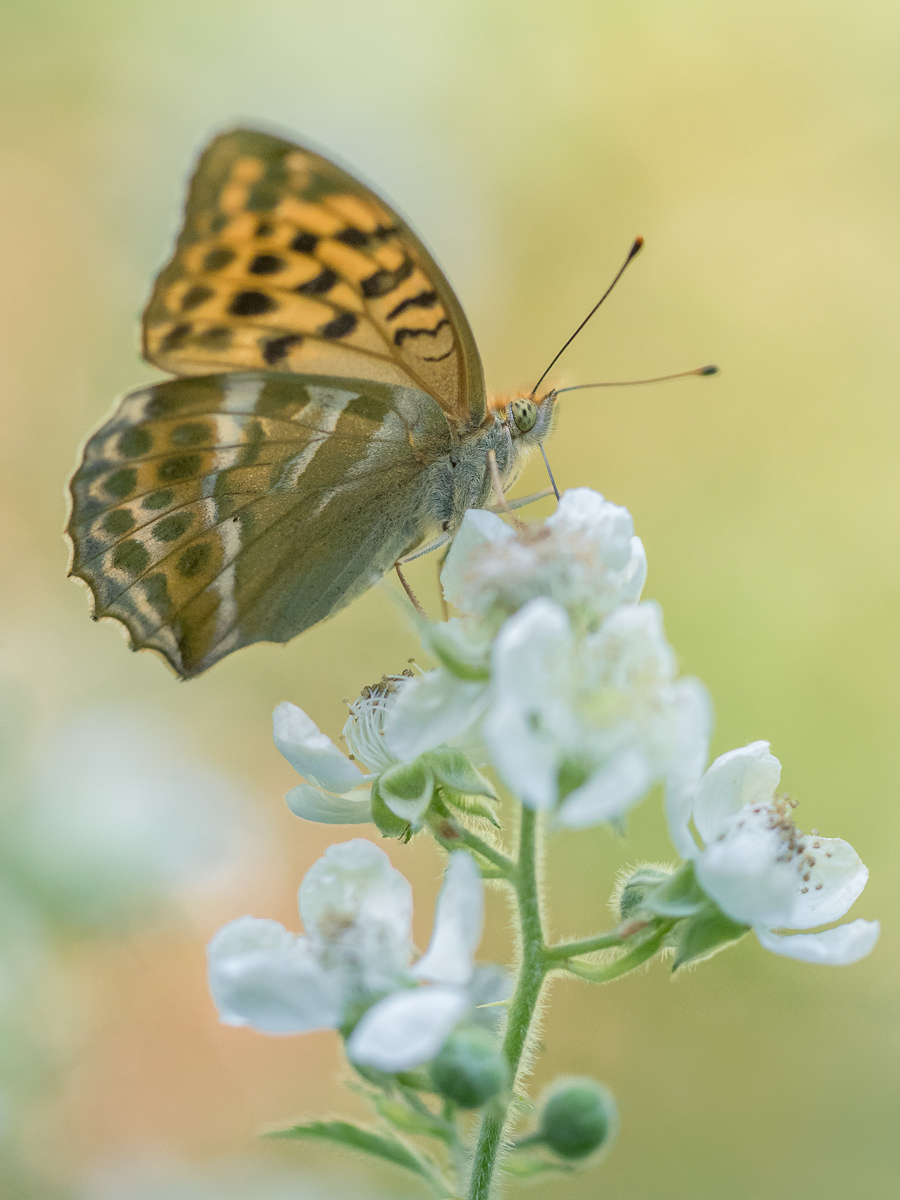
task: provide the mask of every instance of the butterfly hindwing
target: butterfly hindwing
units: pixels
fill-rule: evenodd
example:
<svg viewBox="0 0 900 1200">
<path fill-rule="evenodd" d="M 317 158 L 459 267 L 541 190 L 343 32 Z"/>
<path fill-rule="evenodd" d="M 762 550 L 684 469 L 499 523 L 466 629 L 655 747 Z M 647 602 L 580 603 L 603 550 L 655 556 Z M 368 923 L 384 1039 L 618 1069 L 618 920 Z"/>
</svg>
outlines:
<svg viewBox="0 0 900 1200">
<path fill-rule="evenodd" d="M 283 139 L 261 132 L 237 130 L 218 136 L 201 156 L 190 186 L 183 228 L 171 261 L 159 276 L 144 315 L 144 353 L 151 362 L 180 376 L 230 371 L 267 370 L 366 378 L 416 388 L 434 398 L 455 426 L 469 430 L 481 425 L 486 409 L 481 363 L 468 322 L 445 277 L 406 223 L 369 189 L 326 158 Z"/>
<path fill-rule="evenodd" d="M 286 641 L 356 598 L 429 532 L 428 472 L 447 457 L 451 437 L 445 416 L 429 396 L 406 388 L 359 379 L 251 372 L 173 380 L 132 392 L 87 444 L 82 463 L 72 481 L 73 508 L 68 531 L 74 547 L 72 572 L 92 589 L 95 617 L 113 617 L 127 626 L 133 647 L 160 651 L 183 677 L 197 674 L 233 650 L 259 640 Z"/>
</svg>

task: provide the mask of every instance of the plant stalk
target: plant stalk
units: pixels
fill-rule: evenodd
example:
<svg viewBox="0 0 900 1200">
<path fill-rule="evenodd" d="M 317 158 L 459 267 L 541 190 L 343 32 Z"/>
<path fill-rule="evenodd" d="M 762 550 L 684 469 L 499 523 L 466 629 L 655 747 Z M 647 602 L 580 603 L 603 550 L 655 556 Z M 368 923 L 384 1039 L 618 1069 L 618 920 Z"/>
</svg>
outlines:
<svg viewBox="0 0 900 1200">
<path fill-rule="evenodd" d="M 520 930 L 522 960 L 515 993 L 511 1002 L 503 1050 L 510 1069 L 513 1091 L 546 973 L 546 968 L 537 867 L 537 814 L 523 805 L 522 810 L 517 864 L 514 877 Z M 483 1115 L 475 1152 L 468 1200 L 489 1200 L 494 1176 L 503 1142 L 503 1132 L 509 1116 L 510 1100 Z"/>
</svg>

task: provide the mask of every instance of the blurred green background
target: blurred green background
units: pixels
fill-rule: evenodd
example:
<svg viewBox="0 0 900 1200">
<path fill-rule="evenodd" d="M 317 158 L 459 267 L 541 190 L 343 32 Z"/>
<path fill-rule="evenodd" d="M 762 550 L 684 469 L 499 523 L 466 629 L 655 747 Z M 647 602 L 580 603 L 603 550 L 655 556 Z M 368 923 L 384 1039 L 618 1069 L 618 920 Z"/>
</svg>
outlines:
<svg viewBox="0 0 900 1200">
<path fill-rule="evenodd" d="M 883 919 L 883 940 L 870 960 L 840 971 L 769 957 L 751 939 L 673 982 L 661 965 L 603 991 L 575 983 L 554 986 L 535 1086 L 563 1072 L 592 1073 L 612 1086 L 623 1110 L 620 1142 L 602 1169 L 530 1189 L 536 1199 L 792 1200 L 895 1196 L 898 1170 L 898 835 L 900 828 L 900 403 L 900 8 L 877 0 L 574 0 L 314 3 L 307 0 L 4 0 L 0 7 L 0 483 L 5 881 L 0 994 L 3 1195 L 158 1200 L 415 1193 L 390 1174 L 369 1178 L 326 1151 L 255 1149 L 260 1125 L 301 1113 L 360 1111 L 338 1083 L 339 1051 L 333 1034 L 276 1040 L 218 1026 L 204 983 L 203 943 L 221 922 L 249 911 L 296 925 L 295 885 L 337 831 L 295 821 L 281 801 L 292 774 L 271 745 L 270 710 L 290 698 L 337 736 L 347 698 L 420 650 L 398 607 L 379 589 L 285 648 L 256 646 L 184 686 L 154 656 L 129 654 L 115 626 L 90 624 L 86 596 L 65 579 L 64 486 L 81 441 L 122 391 L 158 376 L 137 355 L 138 314 L 177 229 L 186 173 L 209 135 L 236 122 L 266 122 L 333 152 L 398 204 L 434 251 L 467 306 L 494 390 L 529 386 L 604 288 L 636 233 L 648 244 L 607 307 L 565 356 L 555 383 L 647 376 L 719 361 L 718 379 L 567 396 L 549 454 L 561 486 L 590 485 L 631 510 L 650 557 L 649 595 L 659 600 L 683 668 L 709 684 L 717 710 L 716 753 L 762 736 L 771 740 L 803 824 L 851 840 L 873 875 L 853 914 Z M 550 854 L 555 932 L 581 935 L 607 924 L 606 899 L 619 864 L 672 855 L 656 802 L 635 813 L 623 843 L 602 829 L 561 838 Z M 440 862 L 422 841 L 390 853 L 417 886 L 419 944 L 426 940 Z M 126 762 L 138 778 L 162 771 L 166 808 L 130 795 Z M 412 576 L 431 599 L 433 566 L 425 561 Z M 177 799 L 185 770 L 207 783 Z M 505 935 L 496 933 L 484 953 L 508 954 Z M 536 465 L 522 487 L 544 486 Z"/>
</svg>

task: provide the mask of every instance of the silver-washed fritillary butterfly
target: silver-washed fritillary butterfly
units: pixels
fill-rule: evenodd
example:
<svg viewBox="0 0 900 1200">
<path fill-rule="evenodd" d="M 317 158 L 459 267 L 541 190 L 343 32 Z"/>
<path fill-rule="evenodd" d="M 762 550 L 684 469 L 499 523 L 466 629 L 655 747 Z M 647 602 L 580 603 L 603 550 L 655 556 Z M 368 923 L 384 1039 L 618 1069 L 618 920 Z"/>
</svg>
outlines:
<svg viewBox="0 0 900 1200">
<path fill-rule="evenodd" d="M 539 444 L 553 425 L 554 396 L 487 402 L 481 360 L 465 315 L 447 280 L 417 237 L 390 207 L 359 181 L 319 154 L 267 133 L 238 129 L 215 138 L 200 158 L 189 188 L 183 227 L 171 261 L 159 275 L 143 318 L 143 350 L 147 360 L 179 377 L 129 393 L 86 445 L 71 484 L 72 573 L 93 593 L 95 618 L 112 617 L 126 626 L 133 649 L 156 649 L 182 677 L 193 677 L 239 647 L 259 641 L 284 642 L 327 617 L 365 591 L 401 558 L 435 534 L 454 532 L 467 508 L 485 506 L 491 491 L 489 451 L 493 450 L 503 483 L 512 482 L 527 449 Z"/>
</svg>

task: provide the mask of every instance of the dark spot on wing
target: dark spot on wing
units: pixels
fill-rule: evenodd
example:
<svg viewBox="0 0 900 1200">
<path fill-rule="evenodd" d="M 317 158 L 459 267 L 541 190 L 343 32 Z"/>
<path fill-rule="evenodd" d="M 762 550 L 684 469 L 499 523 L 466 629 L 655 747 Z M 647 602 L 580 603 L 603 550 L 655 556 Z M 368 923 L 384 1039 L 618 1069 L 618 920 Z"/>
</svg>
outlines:
<svg viewBox="0 0 900 1200">
<path fill-rule="evenodd" d="M 170 440 L 174 445 L 183 446 L 192 446 L 214 441 L 215 437 L 215 427 L 207 422 L 188 422 L 175 427 L 170 434 Z"/>
<path fill-rule="evenodd" d="M 171 608 L 171 600 L 168 593 L 168 582 L 164 573 L 157 572 L 145 578 L 142 584 L 145 596 L 154 609 L 161 615 L 165 616 Z"/>
<path fill-rule="evenodd" d="M 128 532 L 135 525 L 135 519 L 127 509 L 115 509 L 108 513 L 103 522 L 103 529 L 112 536 L 120 536 Z"/>
<path fill-rule="evenodd" d="M 302 343 L 302 336 L 294 334 L 286 334 L 279 337 L 273 338 L 263 343 L 262 350 L 263 356 L 268 365 L 273 365 L 286 358 L 291 347 Z"/>
<path fill-rule="evenodd" d="M 257 225 L 256 230 L 256 237 L 266 237 L 271 235 L 274 228 L 271 222 L 267 220 L 260 220 Z"/>
<path fill-rule="evenodd" d="M 266 294 L 258 291 L 244 291 L 235 295 L 229 307 L 229 312 L 236 316 L 255 316 L 269 312 L 278 307 L 277 301 Z"/>
<path fill-rule="evenodd" d="M 122 569 L 132 574 L 138 574 L 147 566 L 150 560 L 150 554 L 143 545 L 135 539 L 129 539 L 116 546 L 112 556 L 112 563 L 115 568 Z"/>
<path fill-rule="evenodd" d="M 121 468 L 108 477 L 103 486 L 105 491 L 109 494 L 123 499 L 133 491 L 137 482 L 137 471 L 132 468 Z"/>
<path fill-rule="evenodd" d="M 192 514 L 185 512 L 171 514 L 161 519 L 153 527 L 153 534 L 156 539 L 165 542 L 172 542 L 183 536 L 193 522 Z"/>
<path fill-rule="evenodd" d="M 157 477 L 160 482 L 169 483 L 189 478 L 196 476 L 202 463 L 201 455 L 193 455 L 183 455 L 169 458 L 162 462 L 157 469 Z"/>
<path fill-rule="evenodd" d="M 233 261 L 235 257 L 235 253 L 232 249 L 225 247 L 214 247 L 207 254 L 204 260 L 203 269 L 210 272 L 219 270 Z"/>
<path fill-rule="evenodd" d="M 123 457 L 132 458 L 146 454 L 151 449 L 153 442 L 152 435 L 145 427 L 133 427 L 122 433 L 117 441 L 117 450 Z"/>
<path fill-rule="evenodd" d="M 318 332 L 324 337 L 330 339 L 336 339 L 346 336 L 356 328 L 359 319 L 353 313 L 344 312 L 321 327 Z"/>
<path fill-rule="evenodd" d="M 160 351 L 164 352 L 176 350 L 182 348 L 191 332 L 191 325 L 188 323 L 181 323 L 174 326 L 165 336 L 161 341 L 160 346 Z"/>
<path fill-rule="evenodd" d="M 208 560 L 211 553 L 211 545 L 207 542 L 198 542 L 186 548 L 177 561 L 177 568 L 181 575 L 188 578 L 197 574 Z"/>
<path fill-rule="evenodd" d="M 187 311 L 197 307 L 201 304 L 210 299 L 214 294 L 214 289 L 203 285 L 197 285 L 188 289 L 182 298 L 181 307 L 182 311 Z"/>
<path fill-rule="evenodd" d="M 402 301 L 393 309 L 387 315 L 387 320 L 393 320 L 404 312 L 412 308 L 429 308 L 434 306 L 438 301 L 438 296 L 436 291 L 432 290 L 427 290 Z"/>
<path fill-rule="evenodd" d="M 417 338 L 425 335 L 436 336 L 442 327 L 450 325 L 448 318 L 443 318 L 431 329 L 425 328 L 413 329 L 406 327 L 397 330 L 394 335 L 394 344 L 400 347 L 407 338 Z M 440 361 L 440 359 L 434 359 L 429 361 Z M 447 355 L 442 355 L 441 359 Z"/>
<path fill-rule="evenodd" d="M 169 506 L 174 498 L 173 492 L 168 489 L 163 489 L 146 496 L 142 502 L 142 508 L 149 510 L 158 510 Z"/>
<path fill-rule="evenodd" d="M 194 340 L 198 346 L 212 351 L 228 349 L 232 339 L 232 330 L 225 326 L 214 326 L 197 333 Z"/>
<path fill-rule="evenodd" d="M 304 295 L 316 295 L 325 293 L 331 289 L 338 280 L 337 274 L 330 268 L 324 268 L 318 275 L 302 284 L 298 285 L 294 290 L 298 293 Z"/>
<path fill-rule="evenodd" d="M 360 285 L 363 295 L 368 298 L 382 297 L 388 294 L 403 281 L 408 278 L 414 269 L 414 265 L 411 259 L 407 259 L 395 270 L 379 269 L 370 276 L 362 280 Z"/>
<path fill-rule="evenodd" d="M 348 227 L 332 235 L 337 240 L 350 247 L 358 248 L 365 247 L 369 241 L 369 235 L 359 229 L 352 227 Z"/>
<path fill-rule="evenodd" d="M 248 269 L 250 273 L 261 275 L 268 275 L 277 273 L 284 269 L 286 265 L 285 260 L 276 255 L 268 254 L 260 254 L 255 257 L 249 265 Z"/>
<path fill-rule="evenodd" d="M 319 240 L 315 234 L 305 231 L 300 231 L 294 238 L 290 244 L 290 248 L 299 253 L 309 254 L 314 250 Z"/>
</svg>

